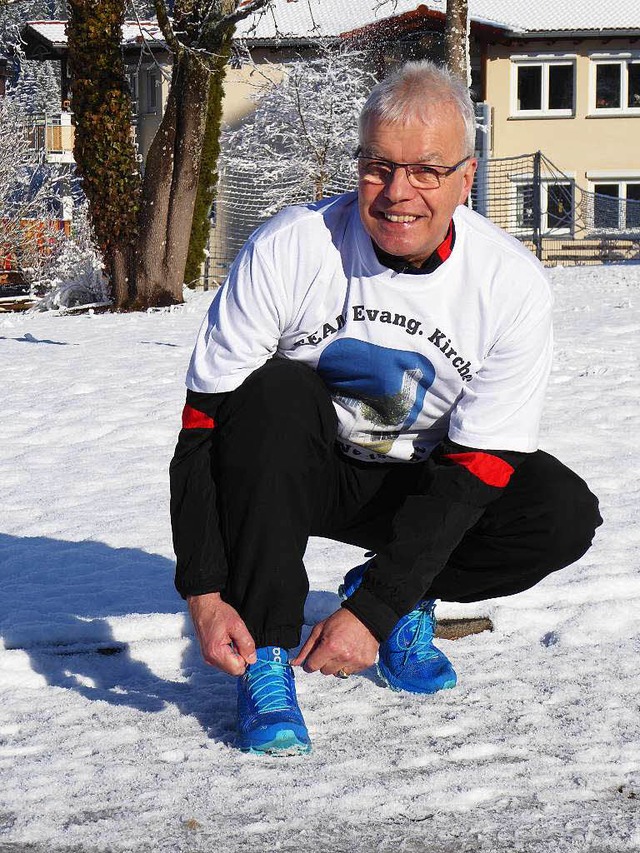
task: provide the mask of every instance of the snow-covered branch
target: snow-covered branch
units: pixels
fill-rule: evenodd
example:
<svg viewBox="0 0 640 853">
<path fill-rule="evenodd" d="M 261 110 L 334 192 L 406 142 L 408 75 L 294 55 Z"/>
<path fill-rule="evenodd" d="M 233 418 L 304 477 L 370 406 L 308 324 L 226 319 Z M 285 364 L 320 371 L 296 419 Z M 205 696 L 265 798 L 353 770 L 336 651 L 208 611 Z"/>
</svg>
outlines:
<svg viewBox="0 0 640 853">
<path fill-rule="evenodd" d="M 52 289 L 54 280 L 64 277 L 67 282 L 65 301 L 69 301 L 73 289 L 69 283 L 74 277 L 74 270 L 78 264 L 85 270 L 90 266 L 96 271 L 90 286 L 83 277 L 83 289 L 91 291 L 91 298 L 95 299 L 95 286 L 101 283 L 100 263 L 86 217 L 82 215 L 82 206 L 74 211 L 74 236 L 72 240 L 61 226 L 65 205 L 70 203 L 69 175 L 60 167 L 45 163 L 36 149 L 35 138 L 38 128 L 31 117 L 23 113 L 11 97 L 0 98 L 0 262 L 21 275 L 36 294 Z M 76 294 L 73 299 L 81 298 Z"/>
<path fill-rule="evenodd" d="M 235 24 L 272 4 L 273 0 L 249 0 L 251 1 L 240 6 L 232 13 L 227 15 L 221 20 L 220 25 L 225 26 Z"/>
<path fill-rule="evenodd" d="M 185 47 L 177 37 L 174 31 L 172 23 L 169 17 L 166 5 L 164 0 L 154 0 L 154 6 L 159 27 L 169 48 L 174 55 L 179 56 L 184 52 Z"/>
<path fill-rule="evenodd" d="M 367 94 L 376 81 L 366 69 L 368 63 L 365 53 L 316 45 L 316 59 L 300 59 L 287 64 L 283 78 L 277 84 L 270 80 L 259 87 L 254 97 L 257 103 L 256 111 L 236 130 L 227 130 L 223 136 L 223 168 L 226 179 L 233 177 L 253 188 L 265 201 L 263 213 L 268 215 L 286 204 L 322 198 L 330 184 L 337 181 L 347 185 L 354 177 L 353 153 L 357 145 L 357 119 Z"/>
</svg>

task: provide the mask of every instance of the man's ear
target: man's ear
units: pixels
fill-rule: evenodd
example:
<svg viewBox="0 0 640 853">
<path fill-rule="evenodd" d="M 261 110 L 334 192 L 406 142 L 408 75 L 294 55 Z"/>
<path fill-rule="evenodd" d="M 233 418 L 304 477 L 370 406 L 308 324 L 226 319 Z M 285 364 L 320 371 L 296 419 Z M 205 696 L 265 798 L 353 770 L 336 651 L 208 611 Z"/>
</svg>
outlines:
<svg viewBox="0 0 640 853">
<path fill-rule="evenodd" d="M 477 158 L 471 158 L 465 165 L 463 172 L 463 184 L 458 204 L 465 204 L 466 202 L 472 187 L 478 163 Z"/>
</svg>

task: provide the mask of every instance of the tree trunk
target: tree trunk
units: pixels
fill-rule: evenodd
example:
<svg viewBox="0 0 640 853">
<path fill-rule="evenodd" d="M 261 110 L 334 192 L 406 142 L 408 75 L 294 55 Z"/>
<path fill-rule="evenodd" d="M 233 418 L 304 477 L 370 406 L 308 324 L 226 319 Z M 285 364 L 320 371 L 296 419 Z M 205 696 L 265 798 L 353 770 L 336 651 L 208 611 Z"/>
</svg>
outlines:
<svg viewBox="0 0 640 853">
<path fill-rule="evenodd" d="M 199 179 L 184 278 L 186 283 L 190 284 L 199 278 L 201 267 L 205 257 L 205 251 L 210 229 L 210 211 L 216 195 L 218 180 L 217 166 L 220 152 L 220 129 L 222 117 L 226 66 L 230 54 L 232 30 L 228 30 L 225 42 L 216 53 L 210 83 L 208 99 L 208 108 Z"/>
<path fill-rule="evenodd" d="M 183 302 L 182 288 L 200 169 L 200 161 L 206 125 L 210 79 L 210 73 L 200 59 L 191 54 L 185 53 L 175 59 L 170 92 L 164 116 L 148 153 L 144 175 L 139 244 L 136 271 L 136 299 L 133 308 Z"/>
<path fill-rule="evenodd" d="M 195 228 L 192 261 L 197 265 L 198 241 L 206 227 L 215 181 L 224 74 L 240 0 L 214 0 L 213 4 L 190 0 L 177 0 L 171 6 L 177 31 L 184 40 L 182 45 L 173 32 L 164 0 L 155 2 L 157 16 L 173 57 L 172 82 L 164 115 L 149 151 L 143 180 L 139 174 L 131 132 L 131 104 L 121 52 L 121 28 L 126 0 L 69 0 L 69 56 L 76 121 L 76 162 L 90 206 L 90 214 L 109 277 L 116 309 L 137 309 L 183 302 L 182 293 L 197 195 L 200 186 L 198 216 L 206 225 Z M 270 0 L 252 0 L 246 14 L 252 13 Z"/>
<path fill-rule="evenodd" d="M 471 83 L 469 53 L 468 16 L 468 0 L 447 0 L 445 32 L 445 60 L 448 67 L 453 73 L 465 81 L 468 87 Z"/>
<path fill-rule="evenodd" d="M 67 26 L 75 128 L 74 156 L 89 204 L 92 223 L 110 281 L 116 309 L 128 304 L 134 285 L 132 263 L 135 251 L 140 190 L 140 178 L 131 131 L 131 103 L 121 51 L 121 28 L 124 18 L 124 0 L 69 0 L 69 20 Z"/>
</svg>

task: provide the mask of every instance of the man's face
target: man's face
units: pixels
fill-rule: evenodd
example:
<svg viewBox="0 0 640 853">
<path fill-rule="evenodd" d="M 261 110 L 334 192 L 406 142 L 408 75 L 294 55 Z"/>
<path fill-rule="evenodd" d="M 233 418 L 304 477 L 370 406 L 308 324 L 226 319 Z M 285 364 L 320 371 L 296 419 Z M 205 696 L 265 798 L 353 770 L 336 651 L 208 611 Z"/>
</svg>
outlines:
<svg viewBox="0 0 640 853">
<path fill-rule="evenodd" d="M 471 158 L 455 172 L 442 180 L 439 187 L 431 189 L 417 188 L 410 184 L 405 169 L 396 169 L 391 180 L 382 185 L 371 184 L 361 178 L 359 182 L 359 212 L 365 229 L 377 245 L 384 251 L 417 266 L 427 259 L 444 239 L 453 213 L 457 205 L 465 202 L 472 186 L 477 161 Z M 362 155 L 404 163 L 420 163 L 448 166 L 454 165 L 465 156 L 463 122 L 457 110 L 450 104 L 440 104 L 433 110 L 433 118 L 427 124 L 417 121 L 404 125 L 373 120 L 366 126 L 361 148 Z"/>
</svg>

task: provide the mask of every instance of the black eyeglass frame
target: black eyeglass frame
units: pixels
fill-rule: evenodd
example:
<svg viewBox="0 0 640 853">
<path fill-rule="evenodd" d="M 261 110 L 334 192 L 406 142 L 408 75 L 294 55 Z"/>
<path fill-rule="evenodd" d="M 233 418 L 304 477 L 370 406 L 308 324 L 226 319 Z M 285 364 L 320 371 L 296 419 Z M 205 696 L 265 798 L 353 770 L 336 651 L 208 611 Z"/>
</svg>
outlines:
<svg viewBox="0 0 640 853">
<path fill-rule="evenodd" d="M 411 180 L 414 173 L 409 170 L 413 168 L 418 168 L 422 170 L 428 170 L 437 180 L 437 188 L 441 187 L 441 181 L 449 176 L 459 169 L 462 165 L 473 157 L 473 155 L 468 155 L 452 166 L 447 166 L 435 164 L 421 163 L 400 163 L 382 158 L 363 155 L 359 147 L 354 154 L 354 159 L 361 161 L 371 161 L 389 166 L 391 170 L 387 180 L 378 185 L 382 186 L 392 180 L 397 169 L 404 168 L 408 180 L 411 185 L 417 188 L 422 188 Z M 442 172 L 434 171 L 441 168 Z"/>
</svg>

